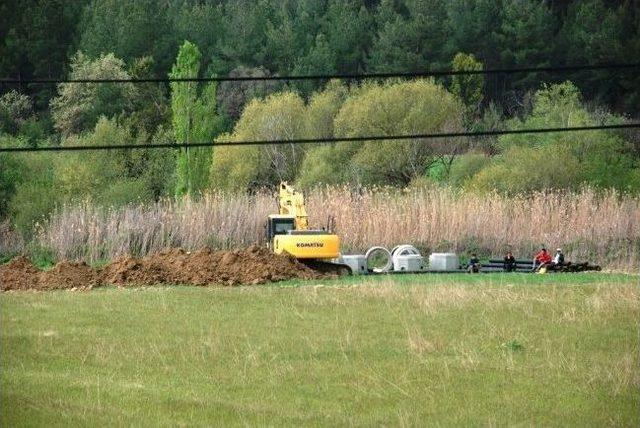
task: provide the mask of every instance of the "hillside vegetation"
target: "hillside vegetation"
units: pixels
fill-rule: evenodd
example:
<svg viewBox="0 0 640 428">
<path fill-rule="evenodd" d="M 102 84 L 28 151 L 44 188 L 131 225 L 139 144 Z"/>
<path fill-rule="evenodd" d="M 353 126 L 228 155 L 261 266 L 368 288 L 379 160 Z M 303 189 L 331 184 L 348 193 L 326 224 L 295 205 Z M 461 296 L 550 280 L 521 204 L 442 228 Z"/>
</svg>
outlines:
<svg viewBox="0 0 640 428">
<path fill-rule="evenodd" d="M 0 256 L 6 257 L 25 248 L 39 248 L 42 233 L 53 233 L 50 223 L 59 224 L 59 215 L 76 209 L 128 211 L 132 204 L 161 206 L 197 203 L 211 193 L 257 194 L 285 179 L 307 190 L 327 185 L 344 187 L 347 193 L 382 187 L 440 189 L 462 199 L 509 197 L 517 204 L 542 192 L 580 195 L 584 188 L 597 211 L 600 198 L 620 198 L 616 203 L 634 205 L 640 188 L 640 147 L 637 130 L 534 134 L 476 138 L 452 138 L 300 145 L 274 145 L 240 148 L 224 144 L 250 140 L 371 136 L 620 124 L 639 118 L 639 75 L 634 69 L 413 79 L 266 81 L 79 84 L 75 83 L 4 85 L 0 88 L 0 147 L 62 147 L 215 141 L 213 148 L 0 154 Z M 400 0 L 252 1 L 121 1 L 90 0 L 60 3 L 35 0 L 0 6 L 0 75 L 17 78 L 118 79 L 160 77 L 254 76 L 440 70 L 465 70 L 630 62 L 639 56 L 638 12 L 634 2 L 509 0 L 490 2 Z M 454 243 L 478 238 L 478 234 L 439 232 L 438 239 L 421 239 L 427 247 L 436 247 L 441 236 Z M 519 241 L 551 242 L 556 236 L 525 235 Z M 206 239 L 218 245 L 237 241 L 223 234 Z M 494 251 L 501 251 L 506 243 L 494 236 Z M 544 232 L 553 234 L 558 225 L 549 225 Z M 500 216 L 499 212 L 487 211 L 479 216 Z M 632 232 L 631 247 L 638 247 Z"/>
</svg>

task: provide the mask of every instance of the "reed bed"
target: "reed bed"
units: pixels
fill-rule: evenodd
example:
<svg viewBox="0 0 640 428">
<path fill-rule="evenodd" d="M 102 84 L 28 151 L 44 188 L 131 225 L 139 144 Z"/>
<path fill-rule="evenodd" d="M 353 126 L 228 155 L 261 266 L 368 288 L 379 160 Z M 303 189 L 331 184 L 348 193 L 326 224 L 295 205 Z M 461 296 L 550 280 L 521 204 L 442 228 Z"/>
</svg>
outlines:
<svg viewBox="0 0 640 428">
<path fill-rule="evenodd" d="M 497 194 L 474 194 L 445 189 L 358 189 L 333 187 L 310 190 L 306 196 L 311 225 L 319 227 L 326 225 L 329 216 L 335 217 L 336 231 L 342 238 L 343 249 L 349 252 L 362 251 L 373 245 L 392 246 L 408 242 L 426 251 L 478 252 L 483 255 L 499 255 L 510 249 L 517 257 L 528 258 L 543 244 L 551 248 L 562 246 L 569 259 L 596 262 L 608 268 L 635 271 L 640 263 L 640 198 L 586 189 L 579 192 L 548 192 L 519 197 L 508 197 Z M 246 246 L 252 243 L 264 243 L 264 223 L 267 215 L 278 209 L 274 195 L 267 192 L 252 194 L 209 193 L 198 199 L 164 200 L 155 203 L 132 205 L 117 208 L 103 207 L 88 202 L 60 207 L 36 232 L 36 243 L 43 247 L 52 249 L 58 258 L 93 262 L 126 254 L 143 255 L 171 247 L 180 247 L 191 250 L 207 246 L 226 249 Z"/>
</svg>

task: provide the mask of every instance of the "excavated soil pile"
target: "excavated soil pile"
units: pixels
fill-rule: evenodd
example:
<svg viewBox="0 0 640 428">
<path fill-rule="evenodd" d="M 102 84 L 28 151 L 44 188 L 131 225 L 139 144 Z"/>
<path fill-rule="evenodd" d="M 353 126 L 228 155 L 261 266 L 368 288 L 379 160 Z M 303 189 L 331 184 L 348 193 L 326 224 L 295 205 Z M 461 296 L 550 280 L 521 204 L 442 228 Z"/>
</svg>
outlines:
<svg viewBox="0 0 640 428">
<path fill-rule="evenodd" d="M 102 282 L 120 285 L 150 285 L 160 283 L 179 283 L 199 285 L 214 284 L 236 285 L 241 284 L 258 284 L 295 278 L 304 279 L 321 278 L 321 274 L 300 263 L 291 257 L 275 255 L 265 248 L 254 245 L 245 250 L 227 251 L 214 251 L 207 248 L 189 254 L 182 249 L 173 249 L 139 259 L 130 257 L 120 258 L 104 268 L 102 272 Z"/>
<path fill-rule="evenodd" d="M 0 265 L 0 289 L 4 291 L 9 290 L 18 290 L 39 289 L 39 275 L 40 273 L 36 267 L 31 263 L 29 259 L 23 256 L 20 256 L 13 259 L 7 264 Z"/>
<path fill-rule="evenodd" d="M 172 249 L 142 258 L 122 257 L 101 269 L 94 269 L 83 263 L 61 262 L 48 271 L 39 272 L 26 257 L 15 258 L 10 263 L 0 266 L 0 286 L 1 290 L 27 289 L 91 288 L 100 284 L 129 285 L 151 285 L 164 283 L 201 285 L 216 284 L 232 285 L 247 284 L 259 284 L 289 279 L 313 279 L 330 276 L 316 271 L 299 262 L 291 257 L 273 254 L 268 249 L 254 245 L 244 250 L 228 251 L 214 251 L 208 248 L 191 253 L 178 249 Z"/>
<path fill-rule="evenodd" d="M 41 289 L 65 289 L 69 288 L 90 289 L 99 284 L 99 273 L 84 263 L 80 263 L 64 261 L 57 264 L 51 269 L 47 271 L 40 272 L 39 279 L 39 284 Z"/>
</svg>

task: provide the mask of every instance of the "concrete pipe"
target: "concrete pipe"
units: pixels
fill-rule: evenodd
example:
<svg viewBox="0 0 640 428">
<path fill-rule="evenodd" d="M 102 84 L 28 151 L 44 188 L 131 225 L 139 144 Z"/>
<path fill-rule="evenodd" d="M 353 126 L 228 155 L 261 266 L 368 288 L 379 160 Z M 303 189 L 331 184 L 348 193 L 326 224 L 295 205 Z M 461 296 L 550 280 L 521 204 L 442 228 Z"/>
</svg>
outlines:
<svg viewBox="0 0 640 428">
<path fill-rule="evenodd" d="M 395 246 L 391 252 L 392 257 L 393 256 L 406 255 L 420 255 L 420 252 L 414 247 L 412 245 L 404 244 L 405 245 L 401 245 Z"/>
<path fill-rule="evenodd" d="M 375 246 L 370 248 L 369 248 L 365 254 L 367 265 L 368 269 L 370 265 L 375 256 L 382 256 L 386 258 L 385 264 L 381 267 L 375 267 L 371 270 L 375 273 L 387 272 L 391 269 L 393 264 L 391 254 L 387 248 L 379 246 Z"/>
</svg>

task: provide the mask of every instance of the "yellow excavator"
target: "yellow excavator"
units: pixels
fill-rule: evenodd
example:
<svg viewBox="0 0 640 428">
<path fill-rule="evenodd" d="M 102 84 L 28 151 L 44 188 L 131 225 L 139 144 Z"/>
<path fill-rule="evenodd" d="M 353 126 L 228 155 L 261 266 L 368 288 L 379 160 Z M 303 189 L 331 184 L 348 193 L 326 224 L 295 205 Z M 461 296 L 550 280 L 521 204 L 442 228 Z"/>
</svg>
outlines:
<svg viewBox="0 0 640 428">
<path fill-rule="evenodd" d="M 286 182 L 281 182 L 277 198 L 279 213 L 269 215 L 266 227 L 266 233 L 267 243 L 275 254 L 289 254 L 304 263 L 317 270 L 335 273 L 341 275 L 352 273 L 350 267 L 334 261 L 340 257 L 340 239 L 336 234 L 324 229 L 310 229 L 308 223 L 308 217 L 305 206 L 303 194 L 295 189 Z"/>
</svg>

